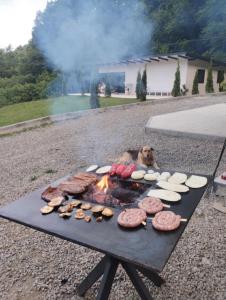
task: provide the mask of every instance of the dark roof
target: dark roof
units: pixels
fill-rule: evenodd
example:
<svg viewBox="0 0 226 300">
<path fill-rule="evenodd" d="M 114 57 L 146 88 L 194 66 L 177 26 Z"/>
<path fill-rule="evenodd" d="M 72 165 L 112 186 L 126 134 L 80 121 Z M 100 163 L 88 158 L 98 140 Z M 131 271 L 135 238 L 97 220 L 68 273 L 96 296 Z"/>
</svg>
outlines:
<svg viewBox="0 0 226 300">
<path fill-rule="evenodd" d="M 208 62 L 210 62 L 210 59 L 207 58 L 200 55 L 201 56 L 195 55 L 191 55 L 185 52 L 179 52 L 175 53 L 150 55 L 139 57 L 127 59 L 122 60 L 117 62 L 111 63 L 107 63 L 101 64 L 102 66 L 105 65 L 116 65 L 120 64 L 137 63 L 147 62 L 158 61 L 179 60 L 177 59 L 181 58 L 188 59 L 189 61 L 196 60 L 202 60 Z M 222 62 L 214 60 L 212 60 L 213 67 L 214 66 L 226 66 L 226 62 Z"/>
</svg>

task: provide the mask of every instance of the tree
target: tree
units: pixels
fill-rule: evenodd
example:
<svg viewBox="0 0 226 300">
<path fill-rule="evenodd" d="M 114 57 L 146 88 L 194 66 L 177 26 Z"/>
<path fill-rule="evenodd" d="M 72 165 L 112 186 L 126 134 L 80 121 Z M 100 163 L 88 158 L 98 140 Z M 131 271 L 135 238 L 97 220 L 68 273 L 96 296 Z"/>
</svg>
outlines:
<svg viewBox="0 0 226 300">
<path fill-rule="evenodd" d="M 198 69 L 195 74 L 195 76 L 193 82 L 192 93 L 193 95 L 198 94 L 199 94 L 198 83 Z"/>
<path fill-rule="evenodd" d="M 147 89 L 147 77 L 146 68 L 143 72 L 143 73 L 141 81 L 141 91 L 140 100 L 142 101 L 146 101 Z"/>
<path fill-rule="evenodd" d="M 219 85 L 219 89 L 220 93 L 222 90 L 221 84 L 224 80 L 224 70 L 219 70 L 218 73 L 218 79 L 217 77 L 218 80 L 217 81 Z"/>
<path fill-rule="evenodd" d="M 109 79 L 106 75 L 105 84 L 105 97 L 111 97 L 111 88 Z"/>
<path fill-rule="evenodd" d="M 90 105 L 91 109 L 99 108 L 100 106 L 98 95 L 98 83 L 96 74 L 93 74 L 92 79 L 91 77 L 90 90 Z"/>
<path fill-rule="evenodd" d="M 142 83 L 141 75 L 140 71 L 138 71 L 136 85 L 136 98 L 139 99 L 141 98 L 141 81 Z"/>
<path fill-rule="evenodd" d="M 212 68 L 212 62 L 209 68 L 208 67 L 208 72 L 206 86 L 205 88 L 207 93 L 212 93 L 214 92 L 213 83 Z"/>
<path fill-rule="evenodd" d="M 175 97 L 179 96 L 181 95 L 180 82 L 181 81 L 180 76 L 180 66 L 178 61 L 177 69 L 175 73 L 175 77 L 174 84 L 172 92 L 172 96 Z"/>
</svg>

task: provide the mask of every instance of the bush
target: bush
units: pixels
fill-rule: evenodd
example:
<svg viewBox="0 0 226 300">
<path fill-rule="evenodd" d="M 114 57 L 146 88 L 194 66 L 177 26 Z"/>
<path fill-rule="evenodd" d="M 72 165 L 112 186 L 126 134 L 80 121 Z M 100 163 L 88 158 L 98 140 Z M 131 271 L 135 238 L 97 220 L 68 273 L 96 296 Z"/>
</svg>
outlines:
<svg viewBox="0 0 226 300">
<path fill-rule="evenodd" d="M 146 69 L 145 69 L 142 76 L 141 83 L 141 89 L 140 100 L 142 101 L 146 101 L 147 89 L 147 76 Z"/>
<path fill-rule="evenodd" d="M 180 78 L 180 70 L 179 61 L 178 64 L 177 69 L 175 73 L 175 77 L 174 84 L 172 92 L 172 96 L 176 97 L 181 95 L 180 82 L 181 81 Z"/>
<path fill-rule="evenodd" d="M 199 94 L 198 83 L 198 69 L 195 74 L 195 76 L 193 82 L 192 93 L 193 95 L 198 94 Z"/>
<path fill-rule="evenodd" d="M 212 93 L 214 92 L 213 83 L 212 68 L 212 67 L 211 65 L 208 69 L 208 73 L 206 85 L 206 92 L 208 93 Z"/>
<path fill-rule="evenodd" d="M 136 98 L 139 99 L 140 99 L 141 95 L 141 75 L 140 70 L 137 75 L 136 88 Z"/>
<path fill-rule="evenodd" d="M 109 78 L 106 78 L 105 83 L 105 97 L 111 97 L 111 88 L 109 80 Z"/>
<path fill-rule="evenodd" d="M 220 85 L 221 89 L 222 92 L 226 92 L 226 81 L 223 81 L 223 83 L 222 81 Z"/>
</svg>

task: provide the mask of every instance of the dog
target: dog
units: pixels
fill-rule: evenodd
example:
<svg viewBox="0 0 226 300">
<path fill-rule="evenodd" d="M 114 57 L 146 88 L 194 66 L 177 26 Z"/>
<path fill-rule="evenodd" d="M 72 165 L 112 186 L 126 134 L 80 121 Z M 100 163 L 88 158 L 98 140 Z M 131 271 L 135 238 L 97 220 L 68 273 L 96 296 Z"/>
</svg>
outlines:
<svg viewBox="0 0 226 300">
<path fill-rule="evenodd" d="M 154 150 L 152 147 L 146 146 L 144 146 L 138 150 L 129 150 L 123 153 L 123 155 L 119 158 L 117 162 L 121 164 L 130 163 L 134 162 L 140 166 L 143 167 L 147 168 L 148 167 L 152 167 L 156 169 L 159 169 L 159 167 L 156 162 L 154 158 L 154 153 L 153 155 Z"/>
</svg>

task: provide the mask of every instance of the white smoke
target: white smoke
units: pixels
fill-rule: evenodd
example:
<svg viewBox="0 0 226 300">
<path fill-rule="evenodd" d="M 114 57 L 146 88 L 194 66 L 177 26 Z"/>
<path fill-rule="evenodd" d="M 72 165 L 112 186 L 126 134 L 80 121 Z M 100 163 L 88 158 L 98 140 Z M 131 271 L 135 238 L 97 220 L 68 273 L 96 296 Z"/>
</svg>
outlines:
<svg viewBox="0 0 226 300">
<path fill-rule="evenodd" d="M 149 20 L 145 15 L 145 8 L 141 2 L 137 0 L 127 0 L 123 1 L 113 0 L 108 1 L 98 0 L 79 0 L 75 1 L 69 0 L 59 0 L 57 1 L 48 3 L 46 10 L 38 15 L 36 21 L 36 25 L 33 32 L 33 36 L 36 43 L 48 59 L 51 64 L 62 71 L 67 73 L 76 69 L 80 69 L 88 65 L 93 65 L 108 62 L 116 62 L 126 57 L 136 56 L 140 54 L 147 53 L 147 48 L 151 38 L 152 26 Z"/>
</svg>

